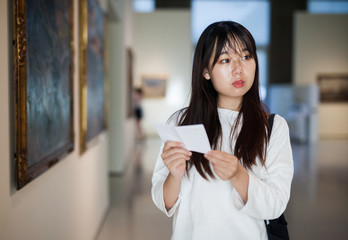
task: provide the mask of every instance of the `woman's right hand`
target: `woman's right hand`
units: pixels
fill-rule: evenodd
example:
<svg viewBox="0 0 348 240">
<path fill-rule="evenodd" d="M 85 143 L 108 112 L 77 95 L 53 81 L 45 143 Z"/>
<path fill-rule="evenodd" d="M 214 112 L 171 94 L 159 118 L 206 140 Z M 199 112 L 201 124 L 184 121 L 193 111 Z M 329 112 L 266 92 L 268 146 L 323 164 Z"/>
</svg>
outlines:
<svg viewBox="0 0 348 240">
<path fill-rule="evenodd" d="M 169 170 L 171 175 L 177 180 L 181 180 L 185 173 L 186 165 L 186 160 L 187 162 L 192 154 L 192 153 L 186 149 L 185 149 L 183 144 L 179 142 L 171 141 L 167 141 L 163 149 L 161 156 L 165 165 L 166 165 Z"/>
</svg>

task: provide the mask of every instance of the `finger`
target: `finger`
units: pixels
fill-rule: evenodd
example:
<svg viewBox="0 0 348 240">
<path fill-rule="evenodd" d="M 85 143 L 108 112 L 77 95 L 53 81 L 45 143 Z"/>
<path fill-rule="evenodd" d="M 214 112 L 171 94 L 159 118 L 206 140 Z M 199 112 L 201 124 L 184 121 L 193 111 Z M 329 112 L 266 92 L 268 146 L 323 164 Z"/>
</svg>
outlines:
<svg viewBox="0 0 348 240">
<path fill-rule="evenodd" d="M 230 169 L 215 165 L 214 170 L 216 173 L 224 174 L 228 174 L 231 170 Z"/>
<path fill-rule="evenodd" d="M 165 144 L 163 151 L 166 151 L 171 148 L 175 147 L 179 148 L 183 148 L 184 146 L 184 144 L 180 142 L 174 141 L 167 141 Z"/>
<path fill-rule="evenodd" d="M 163 159 L 164 163 L 166 164 L 170 164 L 171 162 L 183 160 L 186 161 L 190 159 L 190 157 L 184 154 L 175 154 L 171 155 Z"/>
<path fill-rule="evenodd" d="M 215 157 L 207 153 L 203 155 L 205 156 L 204 157 L 208 160 L 212 162 L 214 164 L 218 163 L 220 160 L 215 158 Z"/>
<path fill-rule="evenodd" d="M 225 170 L 233 168 L 228 164 L 224 163 L 226 162 L 217 161 L 215 162 L 211 161 L 213 166 L 214 170 Z"/>
<path fill-rule="evenodd" d="M 186 161 L 182 159 L 178 159 L 180 160 L 175 161 L 168 165 L 168 169 L 171 171 L 176 169 L 180 169 L 184 168 L 185 170 L 186 165 Z"/>
<path fill-rule="evenodd" d="M 178 159 L 180 160 L 175 161 L 173 164 L 174 167 L 178 167 L 182 165 L 186 166 L 186 160 L 182 159 Z"/>
<path fill-rule="evenodd" d="M 211 157 L 210 156 L 208 160 L 211 161 L 212 164 L 214 168 L 214 170 L 221 170 L 229 172 L 234 170 L 232 169 L 235 169 L 235 162 L 231 161 L 226 161 L 216 160 L 215 158 Z"/>
<path fill-rule="evenodd" d="M 215 169 L 214 167 L 214 170 L 217 176 L 218 176 L 222 179 L 225 180 L 229 178 L 232 174 L 232 173 L 227 170 L 223 168 L 216 167 Z"/>
<path fill-rule="evenodd" d="M 225 165 L 223 164 L 219 165 L 215 164 L 214 170 L 222 175 L 223 175 L 229 178 L 235 174 L 238 170 L 238 165 L 234 164 L 229 164 Z"/>
<path fill-rule="evenodd" d="M 218 161 L 230 162 L 233 161 L 238 161 L 238 159 L 234 156 L 228 153 L 216 150 L 212 150 L 207 153 L 206 152 L 206 156 L 213 160 Z"/>
<path fill-rule="evenodd" d="M 171 148 L 163 152 L 161 156 L 162 158 L 163 159 L 168 157 L 174 154 L 183 154 L 189 157 L 190 155 L 191 157 L 192 153 L 186 149 L 182 148 L 180 148 L 174 147 L 176 148 Z"/>
<path fill-rule="evenodd" d="M 222 160 L 226 159 L 226 157 L 230 156 L 230 154 L 220 151 L 216 150 L 212 150 L 208 152 L 207 155 L 213 157 L 218 160 Z"/>
</svg>

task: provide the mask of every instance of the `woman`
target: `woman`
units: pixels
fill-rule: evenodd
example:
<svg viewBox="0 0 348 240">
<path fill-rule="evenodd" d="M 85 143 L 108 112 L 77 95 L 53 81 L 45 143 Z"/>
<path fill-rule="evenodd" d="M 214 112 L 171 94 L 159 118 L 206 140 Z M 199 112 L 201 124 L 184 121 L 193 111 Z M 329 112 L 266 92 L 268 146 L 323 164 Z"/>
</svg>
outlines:
<svg viewBox="0 0 348 240">
<path fill-rule="evenodd" d="M 168 216 L 174 216 L 172 239 L 184 240 L 189 239 L 253 239 L 268 239 L 264 220 L 277 218 L 284 212 L 290 196 L 290 190 L 293 173 L 293 162 L 288 127 L 284 119 L 276 114 L 271 137 L 268 122 L 269 116 L 261 102 L 259 94 L 259 73 L 255 42 L 248 30 L 236 22 L 226 21 L 213 23 L 204 30 L 197 44 L 193 62 L 191 99 L 188 107 L 181 110 L 172 116 L 169 123 L 179 125 L 204 124 L 213 150 L 204 155 L 186 150 L 182 143 L 169 141 L 161 146 L 160 154 L 157 160 L 152 180 L 152 198 L 157 207 Z"/>
</svg>

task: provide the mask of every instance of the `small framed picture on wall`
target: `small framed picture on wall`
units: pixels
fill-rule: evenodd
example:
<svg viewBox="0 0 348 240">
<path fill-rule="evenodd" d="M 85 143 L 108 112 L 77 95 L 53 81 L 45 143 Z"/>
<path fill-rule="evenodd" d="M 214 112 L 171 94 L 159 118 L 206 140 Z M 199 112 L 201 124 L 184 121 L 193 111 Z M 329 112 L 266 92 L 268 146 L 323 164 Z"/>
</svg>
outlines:
<svg viewBox="0 0 348 240">
<path fill-rule="evenodd" d="M 318 76 L 318 80 L 320 92 L 320 101 L 323 102 L 348 102 L 348 73 L 346 74 L 319 74 Z"/>
<path fill-rule="evenodd" d="M 156 74 L 152 75 L 143 75 L 142 78 L 142 86 L 145 98 L 164 98 L 166 94 L 167 79 L 167 75 L 163 74 L 164 75 L 159 74 Z"/>
</svg>

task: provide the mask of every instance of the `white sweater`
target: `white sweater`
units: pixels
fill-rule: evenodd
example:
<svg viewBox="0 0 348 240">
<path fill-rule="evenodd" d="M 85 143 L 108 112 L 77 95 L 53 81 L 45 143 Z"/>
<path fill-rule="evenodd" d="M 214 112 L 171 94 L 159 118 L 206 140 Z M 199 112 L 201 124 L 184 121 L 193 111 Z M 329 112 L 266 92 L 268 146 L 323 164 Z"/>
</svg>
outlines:
<svg viewBox="0 0 348 240">
<path fill-rule="evenodd" d="M 266 167 L 261 166 L 260 161 L 249 172 L 248 200 L 245 204 L 231 183 L 218 178 L 206 180 L 200 176 L 195 167 L 190 170 L 189 177 L 185 175 L 182 180 L 180 194 L 175 204 L 170 210 L 166 212 L 163 196 L 163 185 L 169 173 L 168 169 L 164 164 L 161 155 L 163 148 L 162 144 L 152 178 L 152 198 L 156 206 L 169 217 L 174 215 L 172 240 L 263 240 L 268 239 L 265 226 L 264 219 L 273 219 L 278 217 L 285 211 L 290 195 L 290 190 L 293 174 L 293 159 L 287 122 L 277 114 L 274 120 L 273 127 L 266 158 Z M 231 129 L 239 112 L 223 109 L 218 109 L 223 134 L 221 150 L 232 154 L 234 150 L 230 146 L 229 141 Z M 232 146 L 236 145 L 234 138 Z"/>
</svg>

